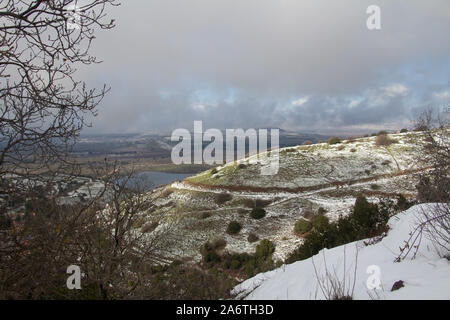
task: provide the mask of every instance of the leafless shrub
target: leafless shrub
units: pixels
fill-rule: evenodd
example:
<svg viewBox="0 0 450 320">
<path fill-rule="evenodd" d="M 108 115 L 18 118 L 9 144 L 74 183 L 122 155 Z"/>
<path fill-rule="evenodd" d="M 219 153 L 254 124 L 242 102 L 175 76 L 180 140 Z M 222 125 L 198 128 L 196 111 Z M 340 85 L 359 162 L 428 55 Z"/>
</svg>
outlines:
<svg viewBox="0 0 450 320">
<path fill-rule="evenodd" d="M 215 195 L 215 200 L 216 204 L 221 205 L 231 200 L 232 199 L 232 195 L 228 193 L 220 193 Z"/>
<path fill-rule="evenodd" d="M 267 200 L 263 199 L 259 199 L 259 198 L 255 200 L 255 207 L 263 208 L 269 205 L 270 203 L 271 205 L 272 200 L 268 199 Z"/>
<path fill-rule="evenodd" d="M 141 228 L 141 232 L 144 233 L 149 233 L 153 231 L 157 228 L 159 224 L 158 221 L 153 221 L 155 222 L 150 222 L 146 224 Z"/>
<path fill-rule="evenodd" d="M 375 142 L 376 146 L 388 146 L 396 142 L 396 140 L 394 139 L 389 138 L 387 134 L 381 134 L 376 137 L 376 141 Z"/>
<path fill-rule="evenodd" d="M 243 205 L 248 208 L 263 208 L 271 204 L 272 202 L 272 200 L 268 199 L 260 199 L 262 198 L 254 199 L 247 198 L 243 200 Z"/>
<path fill-rule="evenodd" d="M 449 168 L 450 160 L 449 125 L 448 120 L 443 120 L 440 115 L 434 116 L 432 110 L 427 110 L 416 120 L 415 129 L 421 131 L 421 140 L 419 140 L 416 161 L 423 166 L 428 166 L 432 165 L 432 169 L 419 177 L 419 183 L 417 186 L 419 202 L 435 202 L 448 203 L 450 199 L 450 195 L 448 191 L 450 188 Z"/>
<path fill-rule="evenodd" d="M 247 238 L 248 242 L 251 243 L 255 242 L 259 240 L 259 238 L 256 234 L 252 233 L 249 233 L 248 237 Z"/>
<path fill-rule="evenodd" d="M 173 193 L 173 189 L 167 188 L 165 188 L 161 193 L 161 197 L 164 198 L 166 198 Z"/>
<path fill-rule="evenodd" d="M 413 231 L 409 234 L 409 237 L 400 248 L 400 254 L 396 257 L 396 261 L 400 261 L 406 258 L 410 254 L 415 257 L 420 247 L 421 241 L 424 236 L 430 240 L 439 255 L 444 256 L 449 254 L 450 250 L 450 246 L 449 242 L 450 238 L 450 219 L 449 206 L 450 196 L 449 192 L 450 186 L 449 169 L 450 159 L 449 130 L 448 119 L 442 119 L 439 114 L 435 117 L 432 110 L 428 109 L 418 117 L 414 126 L 414 130 L 420 133 L 419 145 L 415 161 L 423 166 L 431 166 L 431 169 L 419 175 L 419 182 L 416 186 L 418 192 L 417 197 L 418 202 L 423 203 L 428 203 L 421 208 L 418 217 L 418 222 Z"/>
<path fill-rule="evenodd" d="M 255 206 L 255 200 L 253 199 L 252 199 L 247 198 L 243 199 L 243 205 L 248 208 L 254 208 Z"/>
<path fill-rule="evenodd" d="M 356 278 L 358 255 L 358 249 L 356 248 L 355 254 L 353 275 L 347 276 L 348 271 L 346 267 L 346 249 L 344 245 L 343 264 L 343 274 L 341 278 L 336 272 L 336 268 L 334 265 L 331 271 L 328 270 L 327 262 L 325 257 L 325 253 L 323 250 L 323 263 L 325 271 L 323 275 L 320 275 L 318 270 L 314 262 L 314 257 L 311 258 L 313 265 L 318 285 L 325 299 L 330 300 L 352 300 L 353 298 L 354 290 L 356 282 Z M 316 296 L 317 298 L 317 291 Z"/>
<path fill-rule="evenodd" d="M 315 214 L 312 210 L 306 209 L 305 208 L 302 212 L 302 216 L 306 219 L 312 219 L 315 215 Z"/>
<path fill-rule="evenodd" d="M 225 239 L 221 238 L 216 238 L 211 241 L 211 247 L 215 250 L 219 250 L 225 248 L 226 244 L 227 244 Z"/>
<path fill-rule="evenodd" d="M 441 257 L 448 256 L 450 252 L 450 209 L 448 203 L 445 204 L 439 203 L 428 204 L 421 208 L 418 217 L 417 226 L 409 233 L 409 237 L 400 248 L 400 254 L 396 257 L 395 261 L 398 262 L 405 259 L 409 254 L 412 254 L 411 258 L 414 259 L 416 256 L 424 236 L 430 240 L 436 251 Z"/>
</svg>

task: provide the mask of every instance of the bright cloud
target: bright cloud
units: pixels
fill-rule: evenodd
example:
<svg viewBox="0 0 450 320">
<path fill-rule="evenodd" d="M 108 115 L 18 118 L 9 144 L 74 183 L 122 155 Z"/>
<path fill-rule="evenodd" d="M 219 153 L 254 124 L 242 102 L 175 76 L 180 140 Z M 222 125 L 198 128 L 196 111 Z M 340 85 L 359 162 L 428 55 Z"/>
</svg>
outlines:
<svg viewBox="0 0 450 320">
<path fill-rule="evenodd" d="M 293 100 L 291 104 L 294 106 L 301 106 L 305 104 L 307 101 L 308 103 L 309 97 L 303 97 L 298 99 L 294 101 Z"/>
</svg>

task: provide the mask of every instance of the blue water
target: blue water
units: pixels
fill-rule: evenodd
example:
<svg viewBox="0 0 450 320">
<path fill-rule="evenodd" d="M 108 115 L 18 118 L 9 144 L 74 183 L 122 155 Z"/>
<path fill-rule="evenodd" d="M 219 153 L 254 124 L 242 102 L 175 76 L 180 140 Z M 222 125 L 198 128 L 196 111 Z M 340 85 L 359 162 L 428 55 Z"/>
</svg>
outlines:
<svg viewBox="0 0 450 320">
<path fill-rule="evenodd" d="M 137 175 L 141 183 L 143 183 L 145 189 L 150 190 L 158 187 L 164 185 L 169 184 L 177 180 L 183 180 L 187 177 L 193 175 L 192 173 L 187 174 L 185 173 L 171 173 L 151 171 L 145 171 L 147 172 L 142 172 Z"/>
</svg>

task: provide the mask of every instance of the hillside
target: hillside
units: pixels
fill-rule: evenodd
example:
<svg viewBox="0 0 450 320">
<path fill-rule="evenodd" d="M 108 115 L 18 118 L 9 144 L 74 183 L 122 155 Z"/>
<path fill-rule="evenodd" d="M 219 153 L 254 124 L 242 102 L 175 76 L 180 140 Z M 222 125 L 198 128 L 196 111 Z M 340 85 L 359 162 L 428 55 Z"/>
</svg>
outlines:
<svg viewBox="0 0 450 320">
<path fill-rule="evenodd" d="M 426 169 L 418 166 L 414 158 L 420 136 L 416 133 L 391 134 L 388 136 L 396 142 L 388 146 L 375 146 L 375 136 L 347 141 L 332 145 L 325 143 L 279 149 L 279 173 L 271 176 L 260 175 L 261 164 L 253 162 L 251 157 L 216 167 L 215 171 L 209 170 L 163 187 L 154 190 L 148 194 L 153 200 L 153 207 L 145 214 L 145 218 L 151 220 L 152 215 L 165 216 L 170 221 L 179 221 L 179 233 L 185 240 L 182 246 L 177 246 L 175 255 L 197 261 L 200 257 L 199 249 L 202 244 L 215 238 L 223 238 L 227 244 L 225 249 L 231 252 L 254 252 L 257 242 L 250 243 L 247 239 L 250 233 L 262 239 L 267 238 L 276 244 L 274 258 L 282 260 L 303 240 L 293 232 L 294 223 L 302 217 L 307 218 L 321 207 L 326 210 L 326 215 L 332 220 L 348 212 L 358 194 L 363 194 L 373 200 L 379 197 L 395 197 L 400 193 L 410 198 L 415 196 L 415 174 Z M 263 219 L 255 220 L 248 215 L 256 203 L 266 209 L 267 214 Z M 243 227 L 237 235 L 226 234 L 227 224 L 233 220 L 238 221 Z"/>
<path fill-rule="evenodd" d="M 450 263 L 448 258 L 442 258 L 450 252 L 437 251 L 433 242 L 427 237 L 423 237 L 415 259 L 410 255 L 400 262 L 393 262 L 400 253 L 399 248 L 407 240 L 417 221 L 417 216 L 421 214 L 421 210 L 429 210 L 433 208 L 431 204 L 415 206 L 391 218 L 389 222 L 390 230 L 387 235 L 380 242 L 366 246 L 362 240 L 330 249 L 324 249 L 316 255 L 311 258 L 288 265 L 284 265 L 278 269 L 258 275 L 243 282 L 234 289 L 236 293 L 240 293 L 239 297 L 246 297 L 246 299 L 325 299 L 326 297 L 320 287 L 326 288 L 328 281 L 335 280 L 345 287 L 344 292 L 349 293 L 353 292 L 353 299 L 450 299 Z M 379 268 L 379 275 L 380 283 L 370 281 L 374 271 L 368 266 L 375 266 Z M 404 286 L 391 292 L 394 283 L 401 280 Z M 369 290 L 367 286 L 367 280 L 370 284 L 379 285 L 379 289 Z"/>
</svg>

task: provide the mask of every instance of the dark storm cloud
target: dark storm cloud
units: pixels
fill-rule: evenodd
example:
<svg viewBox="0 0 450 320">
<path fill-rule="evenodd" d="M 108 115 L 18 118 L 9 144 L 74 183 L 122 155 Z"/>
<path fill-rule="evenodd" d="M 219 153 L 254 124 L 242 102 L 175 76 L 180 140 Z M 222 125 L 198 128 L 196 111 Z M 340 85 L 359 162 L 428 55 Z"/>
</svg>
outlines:
<svg viewBox="0 0 450 320">
<path fill-rule="evenodd" d="M 450 31 L 450 2 L 446 0 L 429 0 L 370 1 L 358 0 L 335 1 L 313 0 L 152 0 L 148 1 L 128 1 L 110 12 L 119 26 L 111 32 L 99 32 L 92 51 L 105 61 L 100 65 L 79 71 L 89 84 L 98 86 L 106 81 L 113 89 L 99 107 L 99 116 L 93 120 L 93 132 L 130 132 L 171 129 L 181 127 L 191 128 L 194 120 L 203 120 L 206 127 L 265 127 L 274 126 L 302 130 L 346 129 L 388 125 L 399 126 L 410 120 L 411 112 L 428 104 L 447 103 L 450 99 L 448 80 L 450 76 L 450 43 L 446 39 Z M 371 3 L 381 6 L 382 30 L 369 32 L 366 27 L 366 9 Z"/>
</svg>

